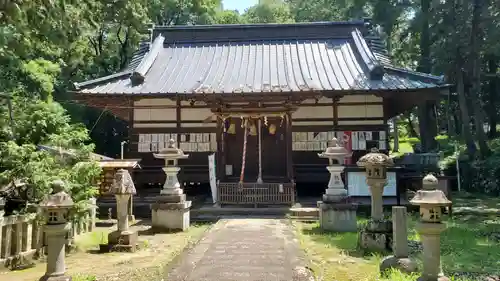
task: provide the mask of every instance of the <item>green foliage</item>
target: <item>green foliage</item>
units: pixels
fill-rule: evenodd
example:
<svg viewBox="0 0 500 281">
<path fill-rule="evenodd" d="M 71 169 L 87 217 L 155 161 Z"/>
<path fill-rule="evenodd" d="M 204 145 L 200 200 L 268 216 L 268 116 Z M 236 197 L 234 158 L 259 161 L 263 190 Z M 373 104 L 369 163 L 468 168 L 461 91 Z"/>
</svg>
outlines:
<svg viewBox="0 0 500 281">
<path fill-rule="evenodd" d="M 96 180 L 100 174 L 101 170 L 97 163 L 89 160 L 90 153 L 93 149 L 93 145 L 86 144 L 89 140 L 88 131 L 80 124 L 70 124 L 70 119 L 65 110 L 56 102 L 33 99 L 29 100 L 24 97 L 14 97 L 13 107 L 15 119 L 14 126 L 11 128 L 9 123 L 0 123 L 2 127 L 0 141 L 0 184 L 6 184 L 15 180 L 24 180 L 33 192 L 29 200 L 33 203 L 39 202 L 44 196 L 51 192 L 50 185 L 53 180 L 61 179 L 67 183 L 67 189 L 76 203 L 75 208 L 77 213 L 87 207 L 82 204 L 97 193 Z M 45 145 L 57 148 L 66 153 L 53 153 L 39 149 L 37 145 Z M 5 109 L 2 113 L 2 120 L 8 120 Z"/>
<path fill-rule="evenodd" d="M 243 17 L 247 23 L 289 23 L 294 22 L 294 20 L 288 5 L 284 3 L 276 1 L 277 2 L 265 2 L 249 8 L 246 11 Z"/>
<path fill-rule="evenodd" d="M 225 10 L 220 12 L 217 15 L 217 23 L 220 24 L 239 24 L 243 23 L 243 19 L 238 12 L 238 11 Z"/>
</svg>

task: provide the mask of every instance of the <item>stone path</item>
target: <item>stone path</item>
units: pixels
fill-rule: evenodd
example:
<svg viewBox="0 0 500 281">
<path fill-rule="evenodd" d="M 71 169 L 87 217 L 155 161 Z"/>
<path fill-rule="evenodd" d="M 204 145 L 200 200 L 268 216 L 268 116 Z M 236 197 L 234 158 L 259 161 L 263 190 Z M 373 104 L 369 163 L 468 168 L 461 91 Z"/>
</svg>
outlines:
<svg viewBox="0 0 500 281">
<path fill-rule="evenodd" d="M 171 281 L 293 281 L 298 280 L 293 276 L 294 270 L 297 266 L 302 266 L 302 252 L 294 235 L 292 227 L 287 220 L 273 219 L 224 219 L 216 223 L 213 227 L 195 247 L 181 255 L 178 260 L 169 271 L 166 280 Z"/>
</svg>

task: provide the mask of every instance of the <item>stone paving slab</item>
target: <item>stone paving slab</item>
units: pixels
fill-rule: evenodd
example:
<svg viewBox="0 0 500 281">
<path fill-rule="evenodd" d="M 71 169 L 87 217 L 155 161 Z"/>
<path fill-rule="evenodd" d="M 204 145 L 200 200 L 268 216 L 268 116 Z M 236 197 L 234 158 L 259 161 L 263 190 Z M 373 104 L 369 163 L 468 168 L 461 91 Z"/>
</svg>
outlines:
<svg viewBox="0 0 500 281">
<path fill-rule="evenodd" d="M 224 219 L 217 222 L 199 243 L 191 249 L 180 256 L 178 260 L 169 271 L 166 277 L 167 281 L 294 281 L 293 273 L 296 266 L 303 266 L 303 253 L 300 249 L 292 227 L 288 221 L 283 219 Z"/>
</svg>

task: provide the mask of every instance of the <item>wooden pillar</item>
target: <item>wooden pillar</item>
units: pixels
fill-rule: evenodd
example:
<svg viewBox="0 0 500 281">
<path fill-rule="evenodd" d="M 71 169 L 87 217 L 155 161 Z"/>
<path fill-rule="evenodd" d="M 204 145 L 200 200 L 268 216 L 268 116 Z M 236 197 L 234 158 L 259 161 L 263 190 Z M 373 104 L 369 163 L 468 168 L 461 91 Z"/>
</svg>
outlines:
<svg viewBox="0 0 500 281">
<path fill-rule="evenodd" d="M 333 124 L 335 129 L 337 128 L 338 124 L 338 102 L 340 98 L 341 97 L 336 96 L 332 98 L 333 106 Z"/>
<path fill-rule="evenodd" d="M 216 139 L 217 143 L 216 162 L 216 167 L 217 179 L 221 181 L 225 178 L 225 166 L 224 145 L 224 126 L 223 121 L 221 118 L 217 118 Z"/>
<path fill-rule="evenodd" d="M 290 182 L 294 182 L 293 160 L 292 155 L 293 157 L 292 142 L 292 118 L 290 113 L 287 113 L 286 118 L 286 150 L 287 170 L 287 176 L 290 181 Z"/>
</svg>

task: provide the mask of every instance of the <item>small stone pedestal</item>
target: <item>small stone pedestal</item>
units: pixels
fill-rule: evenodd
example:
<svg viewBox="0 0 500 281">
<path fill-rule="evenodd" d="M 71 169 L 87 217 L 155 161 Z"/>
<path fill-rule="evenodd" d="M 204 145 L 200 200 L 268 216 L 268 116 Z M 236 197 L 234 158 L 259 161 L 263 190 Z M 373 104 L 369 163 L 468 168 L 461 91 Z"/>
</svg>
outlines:
<svg viewBox="0 0 500 281">
<path fill-rule="evenodd" d="M 46 274 L 39 279 L 41 281 L 69 281 L 73 279 L 69 276 L 65 276 L 65 251 L 66 237 L 72 225 L 68 221 L 69 214 L 69 209 L 73 206 L 73 202 L 71 198 L 64 190 L 64 183 L 59 180 L 52 183 L 52 194 L 40 204 L 46 219 L 46 225 L 43 227 L 47 238 L 47 261 Z"/>
<path fill-rule="evenodd" d="M 442 273 L 440 258 L 440 234 L 447 228 L 442 222 L 441 213 L 442 207 L 451 205 L 451 202 L 447 199 L 445 195 L 441 190 L 437 190 L 438 184 L 437 178 L 430 174 L 423 178 L 423 189 L 418 191 L 415 196 L 409 203 L 420 206 L 420 220 L 416 228 L 421 237 L 423 249 L 423 270 L 422 274 L 417 281 L 446 281 L 450 280 Z"/>
<path fill-rule="evenodd" d="M 154 155 L 156 158 L 165 159 L 165 166 L 163 169 L 166 175 L 166 180 L 162 190 L 160 198 L 151 206 L 152 212 L 152 228 L 160 230 L 179 230 L 184 231 L 190 226 L 190 213 L 191 201 L 186 201 L 186 196 L 180 186 L 177 175 L 180 170 L 177 164 L 179 159 L 185 159 L 189 157 L 189 155 L 184 154 L 182 150 L 175 148 L 175 140 L 170 140 L 167 148 Z"/>
<path fill-rule="evenodd" d="M 393 162 L 391 158 L 383 153 L 379 153 L 377 148 L 372 148 L 371 152 L 361 157 L 357 164 L 359 166 L 365 168 L 366 176 L 366 182 L 369 187 L 371 195 L 371 218 L 364 229 L 360 232 L 359 239 L 359 244 L 360 248 L 370 251 L 392 251 L 392 221 L 384 219 L 383 208 L 383 190 L 387 182 L 387 167 L 392 166 Z"/>
<path fill-rule="evenodd" d="M 190 213 L 191 201 L 186 201 L 186 194 L 180 194 L 178 195 L 163 195 L 158 199 L 156 203 L 152 204 L 152 227 L 156 230 L 179 230 L 184 231 L 188 229 L 190 225 Z"/>
<path fill-rule="evenodd" d="M 329 231 L 336 232 L 357 232 L 357 219 L 356 214 L 357 206 L 358 205 L 346 202 L 344 203 L 338 202 L 334 203 L 324 202 L 318 202 L 319 214 L 320 225 L 322 229 Z"/>
<path fill-rule="evenodd" d="M 322 229 L 335 232 L 357 232 L 357 224 L 356 215 L 357 205 L 349 203 L 347 191 L 344 186 L 341 176 L 344 168 L 341 164 L 344 162 L 344 158 L 351 155 L 345 148 L 339 145 L 337 138 L 332 138 L 330 145 L 323 153 L 317 155 L 321 158 L 327 158 L 329 161 L 329 165 L 327 169 L 330 173 L 330 179 L 328 184 L 328 188 L 323 196 L 323 201 L 318 202 L 320 225 Z"/>
</svg>

